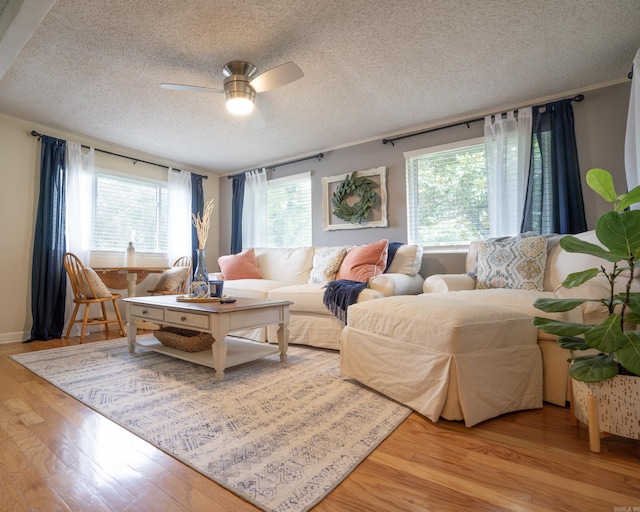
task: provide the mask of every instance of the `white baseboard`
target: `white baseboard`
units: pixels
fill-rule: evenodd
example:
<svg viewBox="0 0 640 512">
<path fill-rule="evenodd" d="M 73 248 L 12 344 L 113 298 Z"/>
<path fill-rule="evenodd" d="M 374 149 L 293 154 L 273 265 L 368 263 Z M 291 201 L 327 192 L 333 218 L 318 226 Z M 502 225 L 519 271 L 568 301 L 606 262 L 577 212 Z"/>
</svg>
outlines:
<svg viewBox="0 0 640 512">
<path fill-rule="evenodd" d="M 13 343 L 19 343 L 30 339 L 30 331 L 23 331 L 25 332 L 5 333 L 0 333 L 0 344 Z"/>
</svg>

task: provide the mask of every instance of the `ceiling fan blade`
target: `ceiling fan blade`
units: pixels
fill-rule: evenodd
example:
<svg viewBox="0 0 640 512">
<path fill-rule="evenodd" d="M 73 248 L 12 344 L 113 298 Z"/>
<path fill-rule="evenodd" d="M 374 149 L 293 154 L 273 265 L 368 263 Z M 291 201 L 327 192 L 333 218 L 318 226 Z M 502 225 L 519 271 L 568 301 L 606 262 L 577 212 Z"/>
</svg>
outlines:
<svg viewBox="0 0 640 512">
<path fill-rule="evenodd" d="M 225 90 L 220 89 L 188 85 L 163 83 L 159 86 L 163 89 L 174 90 L 192 91 L 197 92 L 204 92 L 223 93 Z"/>
<path fill-rule="evenodd" d="M 270 90 L 286 85 L 303 77 L 304 75 L 301 69 L 294 62 L 288 62 L 264 72 L 249 82 L 249 85 L 258 93 Z"/>
</svg>

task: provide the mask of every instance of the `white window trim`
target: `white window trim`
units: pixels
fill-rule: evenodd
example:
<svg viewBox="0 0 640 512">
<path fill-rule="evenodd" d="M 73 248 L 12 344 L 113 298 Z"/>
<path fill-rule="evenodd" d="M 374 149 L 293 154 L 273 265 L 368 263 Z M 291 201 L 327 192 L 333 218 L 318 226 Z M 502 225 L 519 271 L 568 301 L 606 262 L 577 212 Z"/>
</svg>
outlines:
<svg viewBox="0 0 640 512">
<path fill-rule="evenodd" d="M 102 167 L 94 167 L 92 190 L 95 199 L 96 178 L 100 175 L 114 176 L 125 179 L 153 184 L 167 187 L 167 181 L 135 173 L 129 173 Z M 121 250 L 90 249 L 90 261 L 92 266 L 109 266 L 113 264 L 114 257 L 119 258 L 124 255 L 126 247 Z M 168 254 L 167 252 L 154 252 L 142 251 L 136 248 L 137 263 L 143 262 L 147 265 L 162 266 L 166 265 Z"/>
<path fill-rule="evenodd" d="M 453 150 L 468 146 L 484 143 L 485 141 L 484 136 L 471 139 L 467 139 L 460 141 L 445 144 L 406 152 L 403 153 L 405 159 L 433 154 L 435 153 Z"/>
<path fill-rule="evenodd" d="M 311 179 L 311 172 L 309 171 L 305 172 L 283 177 L 269 179 L 267 182 L 267 187 L 271 184 L 276 185 L 286 182 L 305 179 Z"/>
</svg>

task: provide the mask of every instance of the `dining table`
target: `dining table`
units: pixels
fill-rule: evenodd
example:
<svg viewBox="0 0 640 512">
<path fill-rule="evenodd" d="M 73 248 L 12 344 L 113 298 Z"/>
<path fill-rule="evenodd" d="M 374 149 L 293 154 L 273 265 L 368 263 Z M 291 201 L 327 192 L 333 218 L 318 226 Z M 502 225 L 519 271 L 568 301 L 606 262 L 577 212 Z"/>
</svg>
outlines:
<svg viewBox="0 0 640 512">
<path fill-rule="evenodd" d="M 149 274 L 156 273 L 162 273 L 170 267 L 131 266 L 119 266 L 117 267 L 99 267 L 94 269 L 108 288 L 119 290 L 127 289 L 127 296 L 132 297 L 136 296 L 136 285 L 143 281 Z"/>
</svg>

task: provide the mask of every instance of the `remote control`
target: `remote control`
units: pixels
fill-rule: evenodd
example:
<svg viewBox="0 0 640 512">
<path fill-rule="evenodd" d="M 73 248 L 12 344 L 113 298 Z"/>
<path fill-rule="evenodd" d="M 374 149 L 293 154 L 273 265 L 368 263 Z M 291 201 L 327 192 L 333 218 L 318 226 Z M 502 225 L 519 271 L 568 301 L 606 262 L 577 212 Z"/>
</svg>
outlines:
<svg viewBox="0 0 640 512">
<path fill-rule="evenodd" d="M 236 298 L 232 298 L 231 297 L 227 298 L 221 298 L 219 302 L 222 304 L 227 304 L 236 302 Z"/>
</svg>

